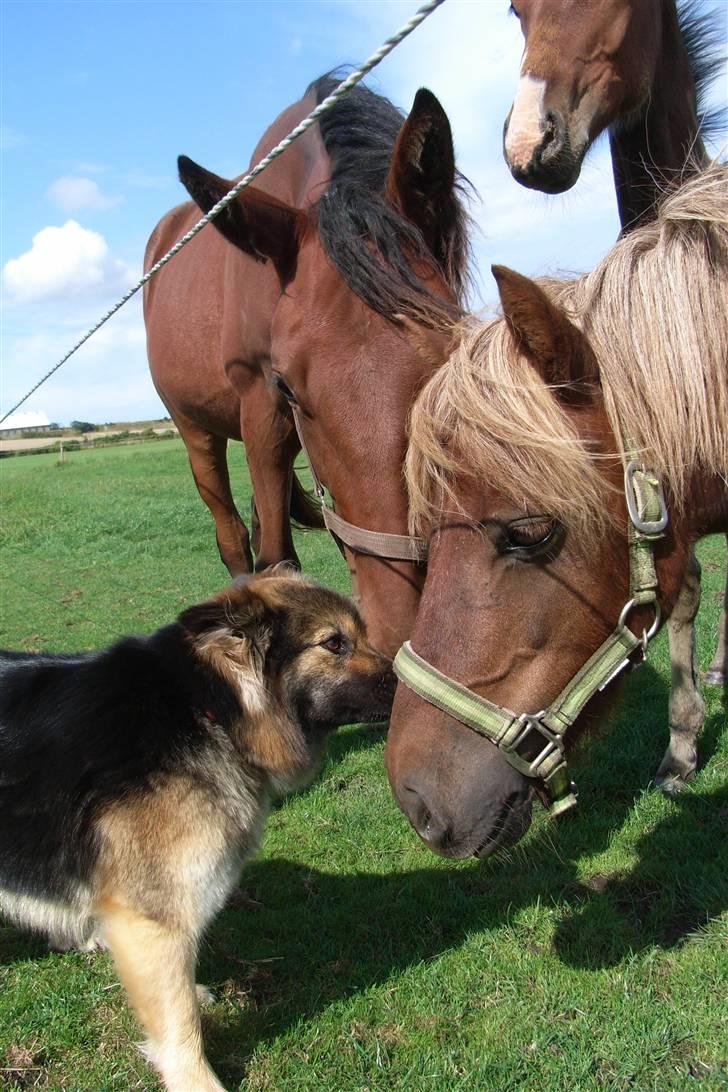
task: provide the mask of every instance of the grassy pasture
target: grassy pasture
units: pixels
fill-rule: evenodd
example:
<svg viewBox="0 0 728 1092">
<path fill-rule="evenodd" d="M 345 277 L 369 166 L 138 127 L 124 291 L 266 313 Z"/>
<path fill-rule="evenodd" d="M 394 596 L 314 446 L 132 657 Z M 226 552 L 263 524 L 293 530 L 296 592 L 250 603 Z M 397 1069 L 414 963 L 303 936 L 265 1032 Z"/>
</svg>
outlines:
<svg viewBox="0 0 728 1092">
<path fill-rule="evenodd" d="M 204 1020 L 208 1057 L 228 1087 L 255 1090 L 454 1090 L 725 1089 L 728 1085 L 728 737 L 724 698 L 709 690 L 699 775 L 679 800 L 668 800 L 647 787 L 666 744 L 667 660 L 663 636 L 644 667 L 627 681 L 624 702 L 607 741 L 597 741 L 576 768 L 581 793 L 578 814 L 553 827 L 540 815 L 521 846 L 487 863 L 439 861 L 419 844 L 389 796 L 382 763 L 383 732 L 354 726 L 338 734 L 317 784 L 273 810 L 260 856 L 244 873 L 239 896 L 217 921 L 203 946 L 199 976 L 219 998 Z M 197 497 L 179 440 L 72 454 L 62 468 L 50 454 L 0 462 L 3 509 L 0 644 L 16 648 L 69 650 L 97 647 L 125 632 L 150 630 L 225 583 L 208 514 Z M 132 1045 L 139 1037 L 106 954 L 48 954 L 43 942 L 0 923 L 0 1089 L 48 1088 L 90 1092 L 158 1087 Z M 712 652 L 725 564 L 725 541 L 715 538 L 701 544 L 705 594 L 698 638 L 702 667 Z M 308 572 L 344 590 L 347 576 L 334 545 L 322 534 L 300 535 L 300 553 Z M 233 452 L 241 512 L 249 510 L 249 488 L 240 449 Z"/>
</svg>

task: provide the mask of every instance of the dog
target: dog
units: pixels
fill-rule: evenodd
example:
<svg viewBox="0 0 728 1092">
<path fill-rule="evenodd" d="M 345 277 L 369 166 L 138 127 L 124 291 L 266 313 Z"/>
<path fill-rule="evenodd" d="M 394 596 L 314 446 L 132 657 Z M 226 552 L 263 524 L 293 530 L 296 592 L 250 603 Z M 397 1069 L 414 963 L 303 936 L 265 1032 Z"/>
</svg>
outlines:
<svg viewBox="0 0 728 1092">
<path fill-rule="evenodd" d="M 143 1049 L 170 1092 L 222 1092 L 223 1088 L 206 1059 L 202 1043 L 195 972 L 197 946 L 202 933 L 236 885 L 243 863 L 257 848 L 271 797 L 305 786 L 318 770 L 326 735 L 340 724 L 388 717 L 395 686 L 390 661 L 370 648 L 363 623 L 350 600 L 291 573 L 274 571 L 231 586 L 210 600 L 184 610 L 175 622 L 147 636 L 125 638 L 103 651 L 65 655 L 0 651 L 0 911 L 17 924 L 83 945 L 97 930 L 110 952 L 147 1040 Z"/>
</svg>

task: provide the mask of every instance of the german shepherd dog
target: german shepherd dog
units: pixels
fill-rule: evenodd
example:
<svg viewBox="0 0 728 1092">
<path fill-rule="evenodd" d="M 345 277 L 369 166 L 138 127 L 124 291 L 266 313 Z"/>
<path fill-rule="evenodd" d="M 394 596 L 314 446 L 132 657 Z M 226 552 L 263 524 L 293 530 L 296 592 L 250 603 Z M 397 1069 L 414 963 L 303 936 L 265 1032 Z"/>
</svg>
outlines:
<svg viewBox="0 0 728 1092">
<path fill-rule="evenodd" d="M 248 579 L 181 613 L 176 621 L 145 637 L 128 637 L 100 652 L 61 655 L 0 652 L 0 911 L 16 923 L 80 945 L 97 929 L 108 948 L 147 1038 L 145 1053 L 172 1092 L 210 1092 L 223 1089 L 204 1056 L 195 982 L 196 950 L 202 931 L 225 902 L 238 879 L 243 862 L 257 847 L 271 796 L 306 785 L 317 770 L 326 734 L 340 724 L 387 717 L 395 690 L 390 662 L 370 648 L 361 619 L 349 600 L 288 572 L 275 571 Z"/>
</svg>

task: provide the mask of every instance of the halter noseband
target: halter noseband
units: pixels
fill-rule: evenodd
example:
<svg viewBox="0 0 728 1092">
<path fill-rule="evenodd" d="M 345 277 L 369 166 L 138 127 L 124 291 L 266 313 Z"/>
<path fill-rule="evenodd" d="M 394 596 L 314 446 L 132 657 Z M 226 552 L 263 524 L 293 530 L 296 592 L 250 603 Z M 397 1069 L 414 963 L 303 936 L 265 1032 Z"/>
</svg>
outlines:
<svg viewBox="0 0 728 1092">
<path fill-rule="evenodd" d="M 661 614 L 657 598 L 657 579 L 652 545 L 663 535 L 668 519 L 664 497 L 658 479 L 634 458 L 625 467 L 625 494 L 629 517 L 628 534 L 630 565 L 630 598 L 623 608 L 616 627 L 549 706 L 537 713 L 517 713 L 495 704 L 440 672 L 415 652 L 407 641 L 394 659 L 394 672 L 414 693 L 494 743 L 513 767 L 527 777 L 540 779 L 553 817 L 576 805 L 576 787 L 568 776 L 563 737 L 589 700 L 627 667 L 641 664 L 648 644 L 659 628 Z M 651 626 L 638 637 L 627 627 L 627 619 L 634 608 L 645 605 L 653 606 L 654 618 Z"/>
<path fill-rule="evenodd" d="M 325 488 L 318 477 L 304 440 L 297 406 L 289 403 L 301 447 L 309 465 L 316 495 L 321 507 L 324 523 L 328 531 L 337 539 L 358 553 L 390 559 L 420 563 L 426 560 L 428 549 L 425 539 L 412 536 L 374 531 L 357 526 L 345 520 L 327 503 Z"/>
</svg>

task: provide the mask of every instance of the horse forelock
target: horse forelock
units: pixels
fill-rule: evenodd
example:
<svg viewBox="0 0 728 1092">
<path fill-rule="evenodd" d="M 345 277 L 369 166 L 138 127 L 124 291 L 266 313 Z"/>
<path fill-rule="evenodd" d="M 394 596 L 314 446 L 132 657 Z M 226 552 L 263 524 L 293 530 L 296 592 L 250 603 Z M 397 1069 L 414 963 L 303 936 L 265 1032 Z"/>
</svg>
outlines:
<svg viewBox="0 0 728 1092">
<path fill-rule="evenodd" d="M 318 121 L 321 137 L 332 166 L 330 183 L 314 209 L 319 237 L 326 253 L 349 287 L 373 310 L 396 323 L 398 314 L 406 314 L 422 324 L 438 328 L 449 327 L 460 317 L 462 303 L 469 281 L 468 215 L 464 199 L 467 182 L 457 173 L 454 212 L 450 223 L 443 223 L 443 253 L 432 255 L 419 229 L 385 200 L 384 192 L 394 144 L 406 116 L 387 99 L 359 84 Z M 453 294 L 456 304 L 451 304 L 430 292 L 423 281 L 428 274 L 441 278 Z M 308 89 L 319 104 L 338 84 L 330 74 L 317 79 Z"/>
<path fill-rule="evenodd" d="M 724 303 L 728 292 L 728 166 L 713 163 L 663 199 L 656 221 L 622 238 L 591 273 L 571 281 L 543 280 L 539 284 L 586 334 L 597 357 L 606 414 L 617 445 L 611 456 L 624 454 L 625 442 L 643 457 L 669 487 L 671 502 L 679 512 L 688 506 L 690 483 L 696 473 L 728 477 L 728 314 Z M 599 536 L 618 508 L 608 503 L 600 459 L 556 395 L 517 351 L 503 317 L 464 329 L 461 344 L 423 390 L 412 410 L 406 471 L 413 531 L 422 532 L 449 509 L 458 510 L 457 479 L 465 471 L 528 510 L 554 514 L 587 546 Z"/>
</svg>

